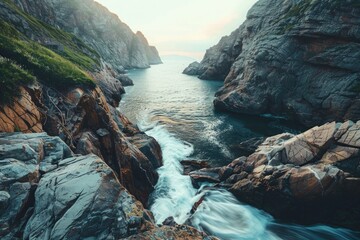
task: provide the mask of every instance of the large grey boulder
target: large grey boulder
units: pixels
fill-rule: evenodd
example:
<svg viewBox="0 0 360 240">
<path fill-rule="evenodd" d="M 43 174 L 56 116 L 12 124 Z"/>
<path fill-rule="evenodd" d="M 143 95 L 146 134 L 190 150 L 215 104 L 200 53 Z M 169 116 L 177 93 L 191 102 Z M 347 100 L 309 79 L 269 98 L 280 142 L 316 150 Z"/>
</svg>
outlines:
<svg viewBox="0 0 360 240">
<path fill-rule="evenodd" d="M 360 99 L 359 95 L 360 77 L 360 69 L 357 63 L 360 61 L 360 6 L 357 0 L 342 1 L 322 0 L 277 0 L 273 1 L 259 0 L 247 14 L 247 20 L 236 30 L 229 35 L 221 39 L 217 45 L 209 49 L 199 66 L 188 68 L 189 74 L 197 75 L 202 79 L 213 79 L 224 80 L 224 86 L 217 92 L 214 104 L 217 109 L 246 114 L 264 114 L 268 113 L 292 118 L 308 126 L 312 126 L 330 121 L 360 120 Z"/>
<path fill-rule="evenodd" d="M 41 176 L 41 174 L 56 168 L 59 161 L 66 158 L 74 156 L 68 146 L 57 137 L 50 137 L 43 133 L 36 134 L 8 133 L 0 133 L 0 238 L 12 239 L 21 232 L 25 224 L 31 213 L 31 209 L 33 201 L 34 190 Z"/>
<path fill-rule="evenodd" d="M 86 238 L 107 239 L 116 239 L 128 236 L 132 233 L 137 233 L 144 222 L 142 205 L 137 201 L 121 186 L 114 173 L 100 158 L 95 155 L 86 155 L 88 156 L 75 157 L 66 159 L 59 162 L 58 168 L 44 175 L 41 179 L 35 194 L 35 200 L 34 213 L 27 223 L 24 234 L 24 238 L 37 239 L 82 239 Z"/>
</svg>

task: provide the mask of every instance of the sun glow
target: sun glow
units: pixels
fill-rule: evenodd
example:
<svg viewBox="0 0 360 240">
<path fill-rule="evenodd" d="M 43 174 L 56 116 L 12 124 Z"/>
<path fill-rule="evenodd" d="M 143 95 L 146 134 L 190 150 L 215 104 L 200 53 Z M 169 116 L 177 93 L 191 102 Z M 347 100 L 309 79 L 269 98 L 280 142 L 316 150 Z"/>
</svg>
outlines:
<svg viewBox="0 0 360 240">
<path fill-rule="evenodd" d="M 105 6 L 112 12 L 116 13 L 122 21 L 128 24 L 133 31 L 142 31 L 152 45 L 157 47 L 161 55 L 176 54 L 191 56 L 198 59 L 201 58 L 207 48 L 217 43 L 222 36 L 230 34 L 234 30 L 245 20 L 247 11 L 257 0 L 228 0 L 224 1 L 216 0 L 184 0 L 180 1 L 168 0 L 150 0 L 146 1 L 142 0 L 95 0 Z"/>
</svg>

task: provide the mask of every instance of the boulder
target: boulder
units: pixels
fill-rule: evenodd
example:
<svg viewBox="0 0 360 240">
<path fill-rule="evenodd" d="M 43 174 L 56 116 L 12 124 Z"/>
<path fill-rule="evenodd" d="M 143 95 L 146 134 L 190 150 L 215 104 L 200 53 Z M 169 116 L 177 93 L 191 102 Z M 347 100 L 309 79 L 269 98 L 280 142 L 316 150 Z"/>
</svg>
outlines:
<svg viewBox="0 0 360 240">
<path fill-rule="evenodd" d="M 195 171 L 205 168 L 210 168 L 208 161 L 190 160 L 184 160 L 180 162 L 184 169 L 183 172 L 184 175 L 189 175 L 189 173 Z"/>
<path fill-rule="evenodd" d="M 220 172 L 220 167 L 216 168 L 201 169 L 197 171 L 193 171 L 188 174 L 193 182 L 197 183 L 204 182 L 219 183 L 220 181 L 219 170 Z"/>
<path fill-rule="evenodd" d="M 24 234 L 24 238 L 37 239 L 57 239 L 64 238 L 68 239 L 93 238 L 99 239 L 118 238 L 129 236 L 131 234 L 139 232 L 142 225 L 145 221 L 143 218 L 144 213 L 141 204 L 137 201 L 121 186 L 114 173 L 100 158 L 95 155 L 86 155 L 88 156 L 75 157 L 62 160 L 58 163 L 58 168 L 45 174 L 41 179 L 35 193 L 35 198 L 34 213 L 27 223 Z"/>
</svg>

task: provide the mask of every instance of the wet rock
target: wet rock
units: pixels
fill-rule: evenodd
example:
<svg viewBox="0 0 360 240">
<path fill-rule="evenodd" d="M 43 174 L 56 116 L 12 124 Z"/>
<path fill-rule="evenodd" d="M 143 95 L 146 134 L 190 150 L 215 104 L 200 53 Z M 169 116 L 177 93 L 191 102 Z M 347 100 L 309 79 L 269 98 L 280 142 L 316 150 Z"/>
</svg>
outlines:
<svg viewBox="0 0 360 240">
<path fill-rule="evenodd" d="M 227 188 L 242 201 L 246 202 L 263 209 L 280 219 L 295 221 L 302 223 L 313 223 L 320 222 L 358 229 L 360 218 L 349 212 L 350 208 L 356 211 L 360 208 L 359 202 L 360 196 L 357 184 L 360 184 L 360 154 L 356 144 L 358 132 L 357 124 L 350 122 L 342 124 L 332 122 L 309 130 L 299 135 L 282 134 L 267 138 L 252 155 L 246 158 L 237 159 L 227 166 L 223 167 L 222 171 L 231 167 L 235 170 L 229 177 L 220 179 L 223 181 L 218 185 Z M 346 220 L 340 220 L 339 215 L 347 215 Z"/>
<path fill-rule="evenodd" d="M 232 145 L 231 148 L 232 150 L 237 152 L 238 155 L 248 156 L 252 154 L 258 147 L 261 144 L 265 141 L 265 138 L 263 137 L 256 137 L 258 138 L 254 138 L 241 142 L 240 144 Z"/>
<path fill-rule="evenodd" d="M 191 177 L 192 181 L 195 181 L 196 183 L 201 182 L 207 182 L 218 183 L 220 182 L 220 178 L 219 174 L 220 168 L 211 168 L 207 169 L 201 169 L 197 171 L 190 172 L 189 175 Z"/>
<path fill-rule="evenodd" d="M 176 224 L 175 219 L 174 221 L 174 217 L 170 216 L 172 217 L 169 217 L 164 220 L 162 224 L 164 225 L 171 226 L 175 226 Z"/>
<path fill-rule="evenodd" d="M 233 174 L 234 170 L 233 168 L 227 166 L 225 167 L 220 168 L 219 173 L 219 175 L 220 181 L 224 181 L 225 180 L 230 176 Z"/>
<path fill-rule="evenodd" d="M 190 160 L 184 160 L 180 162 L 182 163 L 181 164 L 184 168 L 183 174 L 185 175 L 189 175 L 189 173 L 195 171 L 205 168 L 210 168 L 208 161 Z"/>
<path fill-rule="evenodd" d="M 245 179 L 246 177 L 247 179 L 248 173 L 244 172 L 239 173 L 241 174 L 234 174 L 230 176 L 230 177 L 226 179 L 225 183 L 229 183 L 233 184 L 240 181 L 241 180 Z"/>
<path fill-rule="evenodd" d="M 154 169 L 158 168 L 163 165 L 162 160 L 162 153 L 161 148 L 157 141 L 153 138 L 146 135 L 146 134 L 139 133 L 129 138 L 129 141 L 133 144 L 148 158 L 152 165 Z"/>
</svg>

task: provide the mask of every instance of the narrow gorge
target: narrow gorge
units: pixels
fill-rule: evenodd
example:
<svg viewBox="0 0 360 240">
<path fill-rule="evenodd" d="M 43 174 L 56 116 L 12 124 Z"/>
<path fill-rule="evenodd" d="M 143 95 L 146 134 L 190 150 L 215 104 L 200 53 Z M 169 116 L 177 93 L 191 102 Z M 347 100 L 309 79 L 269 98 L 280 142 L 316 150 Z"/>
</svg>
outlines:
<svg viewBox="0 0 360 240">
<path fill-rule="evenodd" d="M 156 47 L 150 45 L 145 35 L 139 31 L 135 32 L 116 15 L 95 0 L 0 0 L 0 239 L 205 239 L 237 240 L 300 239 L 360 239 L 360 104 L 359 97 L 360 69 L 357 65 L 360 54 L 360 6 L 356 1 L 302 0 L 259 0 L 248 12 L 246 21 L 229 36 L 223 37 L 217 45 L 209 49 L 200 63 L 183 56 L 160 56 Z M 137 18 L 146 17 L 136 8 Z"/>
</svg>

